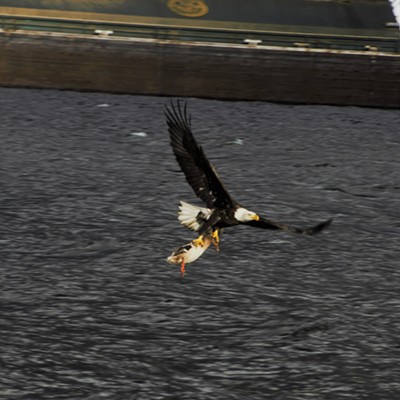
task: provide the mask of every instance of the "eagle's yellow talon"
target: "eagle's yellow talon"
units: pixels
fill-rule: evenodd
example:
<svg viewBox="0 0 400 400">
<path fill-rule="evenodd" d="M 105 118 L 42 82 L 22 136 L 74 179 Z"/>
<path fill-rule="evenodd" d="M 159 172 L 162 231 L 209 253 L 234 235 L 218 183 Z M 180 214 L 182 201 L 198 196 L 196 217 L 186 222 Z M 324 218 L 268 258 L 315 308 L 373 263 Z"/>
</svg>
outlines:
<svg viewBox="0 0 400 400">
<path fill-rule="evenodd" d="M 203 235 L 199 236 L 196 240 L 195 238 L 192 242 L 196 247 L 204 247 L 204 244 Z"/>
<path fill-rule="evenodd" d="M 213 230 L 212 237 L 214 240 L 217 245 L 220 241 L 219 236 L 219 232 L 217 228 L 214 232 Z"/>
<path fill-rule="evenodd" d="M 212 241 L 217 251 L 220 251 L 219 244 L 220 240 L 219 235 L 219 231 L 217 228 L 216 230 L 212 232 Z"/>
</svg>

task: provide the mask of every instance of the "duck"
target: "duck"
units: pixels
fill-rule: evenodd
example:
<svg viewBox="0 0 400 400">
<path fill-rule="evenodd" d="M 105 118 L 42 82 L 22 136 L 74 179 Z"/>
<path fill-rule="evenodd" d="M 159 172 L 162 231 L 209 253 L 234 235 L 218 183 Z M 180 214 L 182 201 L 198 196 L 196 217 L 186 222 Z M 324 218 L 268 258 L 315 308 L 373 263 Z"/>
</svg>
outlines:
<svg viewBox="0 0 400 400">
<path fill-rule="evenodd" d="M 180 265 L 180 270 L 181 278 L 185 277 L 186 268 L 185 270 L 186 265 L 195 261 L 202 256 L 204 252 L 208 249 L 212 242 L 210 235 L 205 235 L 203 238 L 202 244 L 200 244 L 192 240 L 192 241 L 183 245 L 172 251 L 171 255 L 167 257 L 167 262 L 171 264 Z"/>
</svg>

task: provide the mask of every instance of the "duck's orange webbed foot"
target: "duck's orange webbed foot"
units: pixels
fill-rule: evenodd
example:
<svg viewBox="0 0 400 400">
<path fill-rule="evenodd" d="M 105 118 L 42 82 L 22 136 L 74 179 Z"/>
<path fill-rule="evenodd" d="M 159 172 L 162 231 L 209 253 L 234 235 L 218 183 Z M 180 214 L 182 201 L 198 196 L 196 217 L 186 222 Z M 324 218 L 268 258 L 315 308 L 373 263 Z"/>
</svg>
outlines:
<svg viewBox="0 0 400 400">
<path fill-rule="evenodd" d="M 183 259 L 182 262 L 180 270 L 181 274 L 181 278 L 183 278 L 185 274 L 185 262 Z"/>
</svg>

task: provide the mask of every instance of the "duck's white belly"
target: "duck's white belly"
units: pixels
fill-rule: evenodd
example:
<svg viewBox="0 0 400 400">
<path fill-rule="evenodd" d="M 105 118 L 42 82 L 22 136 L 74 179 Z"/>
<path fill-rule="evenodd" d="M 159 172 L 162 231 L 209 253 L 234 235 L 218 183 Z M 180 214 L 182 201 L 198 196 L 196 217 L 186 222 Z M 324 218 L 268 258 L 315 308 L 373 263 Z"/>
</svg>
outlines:
<svg viewBox="0 0 400 400">
<path fill-rule="evenodd" d="M 184 262 L 189 263 L 193 262 L 196 260 L 207 250 L 208 246 L 199 246 L 197 247 L 193 245 L 189 251 L 187 251 L 186 256 L 186 261 Z"/>
<path fill-rule="evenodd" d="M 197 260 L 207 249 L 210 245 L 211 241 L 209 238 L 204 238 L 204 246 L 196 246 L 191 242 L 179 248 L 172 253 L 167 259 L 168 262 L 174 264 L 181 264 L 184 260 L 185 264 L 191 263 Z"/>
</svg>

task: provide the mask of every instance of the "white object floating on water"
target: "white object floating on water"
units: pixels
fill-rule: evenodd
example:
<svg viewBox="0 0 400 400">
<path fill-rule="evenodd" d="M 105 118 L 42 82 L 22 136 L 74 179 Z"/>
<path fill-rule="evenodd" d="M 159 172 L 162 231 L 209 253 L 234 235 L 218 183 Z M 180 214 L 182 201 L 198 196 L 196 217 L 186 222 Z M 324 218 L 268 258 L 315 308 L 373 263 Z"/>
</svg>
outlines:
<svg viewBox="0 0 400 400">
<path fill-rule="evenodd" d="M 96 105 L 96 107 L 110 107 L 110 105 L 106 103 L 104 103 Z"/>
<path fill-rule="evenodd" d="M 284 244 L 291 243 L 290 241 L 279 239 L 273 239 L 275 240 L 270 240 L 269 243 L 272 244 Z"/>
<path fill-rule="evenodd" d="M 147 133 L 143 132 L 134 132 L 129 135 L 133 136 L 142 137 L 147 137 Z"/>
<path fill-rule="evenodd" d="M 240 138 L 237 138 L 233 140 L 228 142 L 228 144 L 233 144 L 242 145 L 244 144 L 244 140 Z"/>
</svg>

